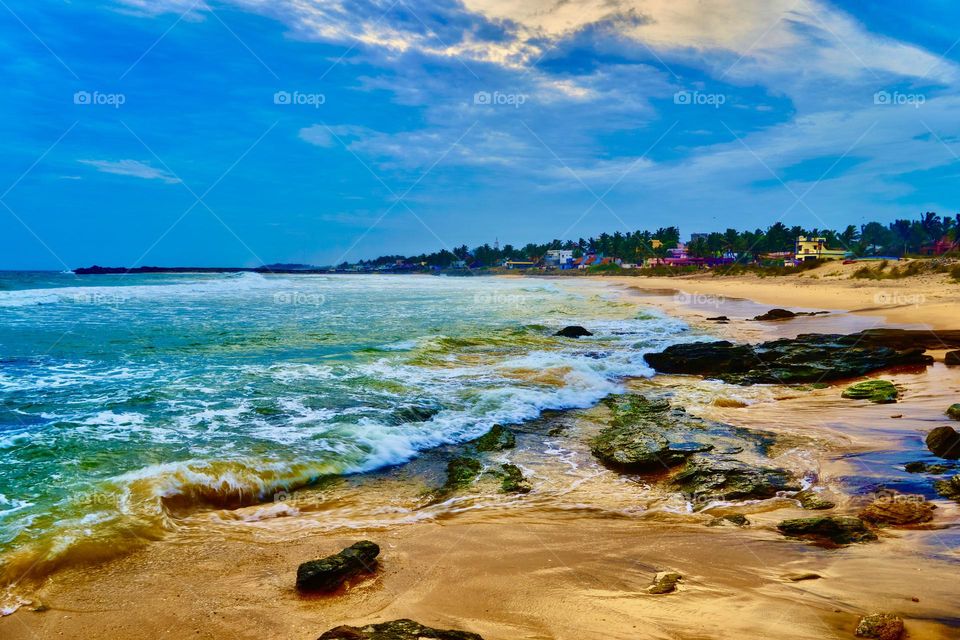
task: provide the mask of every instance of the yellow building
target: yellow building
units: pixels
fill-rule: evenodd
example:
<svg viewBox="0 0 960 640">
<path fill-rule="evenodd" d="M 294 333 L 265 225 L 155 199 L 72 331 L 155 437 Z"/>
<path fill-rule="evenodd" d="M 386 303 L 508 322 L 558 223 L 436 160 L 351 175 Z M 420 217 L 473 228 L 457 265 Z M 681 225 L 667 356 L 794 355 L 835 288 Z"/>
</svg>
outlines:
<svg viewBox="0 0 960 640">
<path fill-rule="evenodd" d="M 798 261 L 817 260 L 826 260 L 843 259 L 846 255 L 847 251 L 839 249 L 829 249 L 826 245 L 826 239 L 822 237 L 809 238 L 801 236 L 797 238 L 796 247 L 796 258 Z"/>
</svg>

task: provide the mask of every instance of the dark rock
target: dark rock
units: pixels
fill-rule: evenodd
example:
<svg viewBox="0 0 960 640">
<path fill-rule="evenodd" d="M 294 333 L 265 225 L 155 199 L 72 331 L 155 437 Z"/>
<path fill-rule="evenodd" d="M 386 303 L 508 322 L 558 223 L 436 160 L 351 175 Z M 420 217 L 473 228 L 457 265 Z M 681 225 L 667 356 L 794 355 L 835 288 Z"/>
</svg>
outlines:
<svg viewBox="0 0 960 640">
<path fill-rule="evenodd" d="M 359 574 L 373 572 L 377 565 L 376 559 L 380 552 L 378 545 L 369 541 L 360 541 L 336 554 L 325 558 L 304 563 L 298 567 L 296 585 L 298 590 L 308 592 L 327 592 L 335 590 L 347 580 Z"/>
<path fill-rule="evenodd" d="M 591 453 L 606 465 L 617 470 L 632 472 L 651 472 L 662 471 L 682 463 L 695 453 L 709 451 L 713 446 L 690 439 L 690 430 L 703 430 L 707 425 L 706 421 L 689 415 L 681 409 L 674 409 L 666 401 L 652 401 L 638 395 L 608 397 L 604 402 L 611 409 L 613 416 L 609 427 L 602 430 L 591 442 Z M 669 435 L 674 436 L 674 441 L 670 440 Z"/>
<path fill-rule="evenodd" d="M 480 473 L 482 469 L 480 461 L 474 458 L 464 457 L 457 457 L 449 462 L 447 468 L 447 479 L 443 488 L 447 492 L 456 490 L 471 484 Z"/>
<path fill-rule="evenodd" d="M 513 448 L 515 447 L 516 441 L 515 436 L 513 432 L 499 425 L 494 425 L 487 434 L 477 439 L 474 443 L 477 450 L 483 452 L 496 451 Z"/>
<path fill-rule="evenodd" d="M 750 522 L 748 518 L 742 514 L 731 514 L 711 519 L 712 520 L 706 525 L 711 527 L 731 525 L 742 527 L 749 526 Z"/>
<path fill-rule="evenodd" d="M 341 626 L 326 632 L 317 640 L 418 640 L 422 639 L 439 640 L 484 640 L 480 635 L 463 631 L 451 630 L 440 630 L 424 626 L 411 620 L 404 619 L 361 627 Z"/>
<path fill-rule="evenodd" d="M 859 516 L 862 520 L 876 524 L 883 524 L 899 526 L 919 524 L 932 521 L 935 506 L 926 501 L 922 496 L 915 495 L 892 494 L 878 498 L 860 512 Z"/>
<path fill-rule="evenodd" d="M 587 336 L 592 336 L 593 334 L 581 326 L 569 326 L 557 331 L 554 335 L 556 336 L 572 338 L 577 338 Z"/>
<path fill-rule="evenodd" d="M 949 417 L 954 420 L 960 420 L 960 404 L 952 404 L 945 413 Z"/>
<path fill-rule="evenodd" d="M 782 469 L 765 467 L 755 467 L 736 460 L 706 459 L 696 459 L 690 461 L 672 480 L 672 484 L 679 490 L 698 501 L 713 500 L 763 499 L 773 497 L 780 491 L 793 491 L 800 489 L 790 473 Z"/>
<path fill-rule="evenodd" d="M 881 613 L 874 613 L 860 619 L 855 632 L 856 637 L 873 639 L 878 640 L 900 640 L 904 633 L 904 624 L 901 618 L 893 614 Z"/>
<path fill-rule="evenodd" d="M 865 399 L 877 404 L 881 404 L 896 403 L 899 392 L 894 384 L 885 380 L 868 380 L 853 385 L 849 387 L 842 393 L 842 397 L 848 399 Z"/>
<path fill-rule="evenodd" d="M 928 349 L 960 348 L 960 330 L 911 330 L 878 328 L 866 330 L 854 335 L 858 337 L 863 343 L 876 346 L 883 346 L 899 350 L 919 348 Z"/>
<path fill-rule="evenodd" d="M 429 420 L 441 410 L 435 407 L 411 406 L 407 406 L 396 409 L 391 416 L 393 423 L 398 424 L 425 422 Z"/>
<path fill-rule="evenodd" d="M 960 459 L 960 434 L 953 427 L 947 426 L 938 427 L 929 432 L 926 438 L 926 444 L 929 450 L 940 458 L 951 460 L 955 460 Z"/>
<path fill-rule="evenodd" d="M 934 487 L 938 494 L 946 498 L 960 500 L 960 476 L 955 475 L 948 479 L 935 481 L 934 483 Z"/>
<path fill-rule="evenodd" d="M 927 473 L 935 475 L 940 475 L 945 473 L 950 469 L 955 467 L 955 465 L 937 464 L 931 464 L 921 461 L 912 461 L 914 462 L 909 462 L 904 465 L 904 470 L 909 473 Z"/>
<path fill-rule="evenodd" d="M 793 318 L 797 316 L 797 314 L 791 311 L 777 308 L 778 309 L 772 309 L 764 314 L 754 317 L 754 320 L 759 321 L 780 320 Z"/>
<path fill-rule="evenodd" d="M 849 516 L 824 516 L 826 517 L 803 518 L 786 520 L 777 525 L 778 530 L 785 535 L 822 543 L 830 543 L 834 545 L 843 545 L 860 542 L 875 540 L 876 536 L 861 519 Z"/>
<path fill-rule="evenodd" d="M 924 347 L 898 349 L 879 342 L 870 342 L 862 334 L 840 335 L 803 334 L 794 339 L 782 339 L 755 345 L 734 344 L 727 341 L 693 343 L 673 345 L 661 352 L 646 354 L 643 358 L 660 373 L 696 374 L 738 384 L 773 383 L 806 383 L 859 377 L 888 367 L 932 364 L 932 358 L 924 354 Z"/>
<path fill-rule="evenodd" d="M 501 468 L 503 473 L 503 477 L 501 487 L 505 493 L 526 493 L 531 492 L 532 488 L 529 482 L 524 476 L 520 468 L 512 464 L 504 464 Z"/>
<path fill-rule="evenodd" d="M 675 591 L 678 583 L 682 580 L 681 574 L 674 572 L 660 572 L 655 577 L 652 583 L 647 589 L 647 593 L 658 595 L 671 593 Z"/>
<path fill-rule="evenodd" d="M 960 350 L 955 351 L 946 352 L 944 360 L 945 364 L 949 366 L 953 366 L 960 365 Z"/>
<path fill-rule="evenodd" d="M 814 580 L 820 579 L 823 577 L 821 575 L 816 573 L 810 572 L 804 572 L 802 573 L 787 574 L 784 578 L 792 582 L 796 582 Z"/>
<path fill-rule="evenodd" d="M 808 489 L 797 493 L 793 497 L 800 502 L 801 507 L 808 510 L 823 510 L 835 508 L 835 503 L 826 499 L 818 492 Z"/>
<path fill-rule="evenodd" d="M 729 318 L 726 316 L 718 316 L 716 317 L 709 317 L 705 319 L 709 321 L 720 322 L 724 323 L 729 322 Z"/>
</svg>

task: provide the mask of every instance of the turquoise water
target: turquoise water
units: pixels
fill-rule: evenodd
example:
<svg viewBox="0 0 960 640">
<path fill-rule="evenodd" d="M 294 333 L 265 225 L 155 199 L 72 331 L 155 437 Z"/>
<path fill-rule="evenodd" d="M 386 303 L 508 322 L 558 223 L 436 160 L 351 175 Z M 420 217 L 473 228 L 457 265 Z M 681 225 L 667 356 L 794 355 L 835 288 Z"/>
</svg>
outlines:
<svg viewBox="0 0 960 640">
<path fill-rule="evenodd" d="M 229 507 L 269 500 L 274 494 L 308 484 L 327 474 L 359 473 L 407 461 L 427 448 L 474 439 L 496 423 L 516 423 L 534 418 L 543 410 L 590 406 L 617 388 L 622 377 L 650 375 L 641 354 L 677 340 L 685 326 L 593 285 L 532 279 L 410 276 L 335 276 L 177 275 L 88 276 L 0 273 L 0 559 L 24 554 L 52 559 L 74 548 L 116 543 L 126 536 L 161 535 L 180 511 L 207 507 Z M 552 337 L 552 333 L 566 324 L 584 324 L 597 335 L 580 341 Z"/>
</svg>

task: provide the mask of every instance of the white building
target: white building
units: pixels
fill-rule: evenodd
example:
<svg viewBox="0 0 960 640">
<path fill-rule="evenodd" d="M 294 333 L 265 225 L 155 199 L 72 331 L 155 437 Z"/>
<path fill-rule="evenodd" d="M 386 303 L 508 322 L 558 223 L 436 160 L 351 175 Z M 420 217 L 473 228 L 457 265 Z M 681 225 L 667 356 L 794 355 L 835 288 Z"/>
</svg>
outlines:
<svg viewBox="0 0 960 640">
<path fill-rule="evenodd" d="M 560 266 L 568 264 L 573 261 L 573 250 L 562 250 L 559 249 L 555 250 L 548 250 L 545 257 L 545 261 L 547 264 Z"/>
</svg>

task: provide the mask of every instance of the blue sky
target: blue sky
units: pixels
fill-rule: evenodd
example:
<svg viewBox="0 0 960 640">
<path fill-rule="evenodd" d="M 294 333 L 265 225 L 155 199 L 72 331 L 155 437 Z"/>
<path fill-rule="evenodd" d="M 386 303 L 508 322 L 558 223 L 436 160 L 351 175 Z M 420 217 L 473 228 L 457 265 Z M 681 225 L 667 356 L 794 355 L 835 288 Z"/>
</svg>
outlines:
<svg viewBox="0 0 960 640">
<path fill-rule="evenodd" d="M 90 265 L 255 265 L 274 262 L 325 263 L 494 241 L 517 243 L 679 224 L 683 232 L 766 227 L 776 221 L 818 228 L 958 209 L 954 186 L 960 173 L 959 6 L 945 0 L 828 3 L 814 0 L 326 0 L 3 0 L 0 4 L 0 140 L 0 268 L 59 269 Z"/>
</svg>

